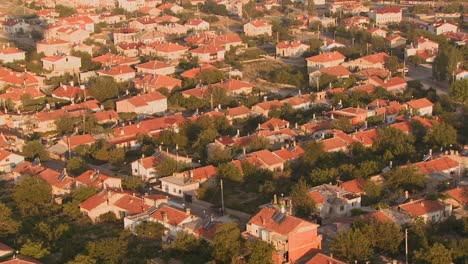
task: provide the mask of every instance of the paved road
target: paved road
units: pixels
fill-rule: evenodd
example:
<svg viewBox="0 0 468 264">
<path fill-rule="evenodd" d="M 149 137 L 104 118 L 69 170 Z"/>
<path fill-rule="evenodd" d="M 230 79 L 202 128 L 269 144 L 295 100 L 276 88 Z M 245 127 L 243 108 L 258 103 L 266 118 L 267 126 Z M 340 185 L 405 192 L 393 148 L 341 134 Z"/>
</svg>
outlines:
<svg viewBox="0 0 468 264">
<path fill-rule="evenodd" d="M 443 82 L 437 81 L 432 79 L 432 70 L 431 66 L 427 65 L 423 65 L 415 66 L 412 64 L 407 64 L 408 70 L 407 80 L 419 80 L 424 87 L 425 89 L 434 88 L 435 88 L 438 94 L 447 94 L 448 88 L 448 83 L 447 81 Z"/>
</svg>

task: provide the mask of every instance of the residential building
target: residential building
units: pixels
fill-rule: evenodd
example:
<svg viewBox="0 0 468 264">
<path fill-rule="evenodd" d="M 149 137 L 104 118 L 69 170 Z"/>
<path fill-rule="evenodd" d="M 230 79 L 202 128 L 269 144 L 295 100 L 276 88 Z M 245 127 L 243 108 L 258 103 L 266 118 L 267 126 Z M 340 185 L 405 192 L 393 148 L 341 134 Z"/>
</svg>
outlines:
<svg viewBox="0 0 468 264">
<path fill-rule="evenodd" d="M 344 262 L 336 259 L 336 258 L 333 257 L 333 253 L 329 256 L 325 255 L 321 253 L 318 253 L 305 263 L 306 264 L 348 264 Z"/>
<path fill-rule="evenodd" d="M 185 194 L 190 195 L 200 187 L 200 184 L 205 183 L 209 185 L 214 185 L 216 180 L 217 172 L 215 167 L 211 165 L 207 166 L 193 169 L 179 173 L 175 173 L 171 176 L 160 178 L 161 186 L 162 190 L 165 192 L 175 196 L 183 197 Z"/>
<path fill-rule="evenodd" d="M 224 60 L 225 50 L 222 46 L 217 46 L 205 45 L 207 46 L 202 46 L 198 48 L 191 50 L 190 51 L 191 56 L 194 57 L 198 57 L 199 61 L 203 63 L 209 62 L 222 61 Z"/>
<path fill-rule="evenodd" d="M 4 46 L 0 47 L 0 61 L 4 63 L 10 63 L 15 61 L 24 60 L 25 60 L 25 51 L 19 49 L 15 47 L 9 47 L 9 45 L 2 45 Z"/>
<path fill-rule="evenodd" d="M 284 169 L 284 160 L 283 160 L 278 156 L 272 152 L 268 150 L 261 150 L 249 153 L 248 153 L 246 158 L 244 160 L 256 167 L 267 169 L 273 171 L 283 171 Z"/>
<path fill-rule="evenodd" d="M 428 31 L 433 34 L 438 35 L 439 35 L 450 32 L 457 33 L 458 31 L 458 25 L 456 25 L 456 24 L 444 21 L 438 21 L 433 23 L 428 26 Z"/>
<path fill-rule="evenodd" d="M 406 46 L 407 39 L 398 35 L 390 35 L 392 36 L 388 36 L 385 38 L 388 45 L 391 48 L 403 47 Z"/>
<path fill-rule="evenodd" d="M 167 98 L 163 95 L 158 92 L 154 91 L 144 94 L 142 94 L 122 100 L 116 102 L 116 109 L 118 113 L 127 112 L 127 113 L 131 112 L 139 114 L 146 114 L 150 115 L 163 112 L 167 110 Z"/>
<path fill-rule="evenodd" d="M 301 57 L 304 53 L 304 52 L 308 50 L 310 46 L 302 43 L 298 41 L 282 41 L 276 45 L 276 53 L 278 56 L 287 57 Z"/>
<path fill-rule="evenodd" d="M 369 55 L 350 61 L 346 62 L 343 66 L 349 67 L 351 69 L 385 69 L 385 58 L 390 57 L 387 53 L 381 52 L 379 53 Z"/>
<path fill-rule="evenodd" d="M 416 115 L 423 116 L 432 116 L 433 108 L 434 104 L 426 98 L 419 98 L 421 99 L 417 99 L 409 101 L 406 104 L 411 112 Z"/>
<path fill-rule="evenodd" d="M 136 67 L 138 73 L 148 74 L 157 75 L 170 75 L 175 73 L 175 67 L 172 65 L 167 64 L 163 62 L 155 60 L 151 61 L 149 61 L 145 63 L 139 64 Z"/>
<path fill-rule="evenodd" d="M 419 200 L 411 201 L 407 203 L 399 205 L 398 208 L 400 211 L 408 215 L 413 219 L 417 218 L 421 218 L 425 223 L 435 223 L 444 221 L 451 216 L 452 212 L 452 205 L 444 203 L 440 201 L 436 200 L 421 199 Z"/>
<path fill-rule="evenodd" d="M 43 64 L 43 68 L 47 70 L 53 72 L 50 74 L 57 75 L 62 75 L 66 73 L 73 74 L 80 72 L 81 62 L 81 58 L 73 56 L 67 55 L 65 56 L 50 56 L 42 58 L 41 60 Z"/>
<path fill-rule="evenodd" d="M 444 202 L 452 205 L 453 209 L 457 209 L 459 208 L 466 209 L 466 208 L 468 204 L 468 186 L 458 186 L 458 187 L 444 191 L 445 192 L 442 193 L 449 197 L 443 200 L 445 201 Z"/>
<path fill-rule="evenodd" d="M 368 15 L 377 25 L 383 25 L 391 23 L 400 23 L 402 20 L 402 10 L 398 7 L 387 7 L 378 9 L 374 10 L 371 10 Z"/>
<path fill-rule="evenodd" d="M 274 263 L 294 263 L 307 255 L 321 250 L 322 242 L 322 237 L 317 233 L 318 225 L 287 214 L 283 207 L 280 212 L 274 208 L 264 207 L 257 214 L 250 219 L 246 226 L 245 236 L 248 238 L 252 237 L 263 241 L 273 245 L 275 251 L 273 255 Z"/>
<path fill-rule="evenodd" d="M 243 30 L 246 36 L 251 36 L 249 37 L 266 35 L 268 36 L 272 36 L 272 26 L 270 22 L 266 20 L 254 20 L 247 23 L 243 25 Z"/>
<path fill-rule="evenodd" d="M 58 39 L 48 39 L 50 40 L 45 40 L 37 42 L 36 45 L 36 50 L 38 54 L 42 53 L 46 56 L 65 55 L 69 54 L 72 48 L 72 43 L 69 42 L 64 40 Z"/>
<path fill-rule="evenodd" d="M 97 73 L 100 76 L 107 76 L 112 77 L 116 82 L 120 82 L 131 81 L 134 77 L 135 79 L 135 70 L 129 66 L 127 65 L 119 65 L 115 66 L 111 66 L 101 70 L 98 70 Z"/>
<path fill-rule="evenodd" d="M 357 209 L 361 207 L 361 195 L 346 191 L 335 185 L 328 184 L 324 184 L 312 188 L 309 192 L 309 194 L 314 200 L 316 204 L 319 217 L 323 219 L 335 218 L 350 217 L 353 209 Z"/>
<path fill-rule="evenodd" d="M 75 178 L 76 184 L 77 189 L 82 186 L 89 187 L 94 187 L 98 189 L 122 189 L 122 178 L 113 176 L 106 175 L 98 170 L 87 170 Z"/>
<path fill-rule="evenodd" d="M 195 18 L 193 19 L 189 19 L 185 24 L 189 30 L 200 31 L 202 31 L 209 30 L 210 26 L 210 24 L 202 19 Z"/>
<path fill-rule="evenodd" d="M 23 156 L 0 149 L 0 171 L 4 173 L 8 173 L 12 171 L 12 169 L 16 167 L 18 165 L 24 162 L 24 158 Z"/>
<path fill-rule="evenodd" d="M 156 91 L 162 88 L 166 88 L 170 91 L 178 87 L 182 87 L 182 81 L 179 79 L 174 78 L 166 75 L 157 74 L 151 75 L 148 74 L 141 77 L 138 77 L 134 79 L 135 88 L 138 89 L 145 91 Z"/>
<path fill-rule="evenodd" d="M 56 196 L 60 196 L 68 194 L 70 194 L 72 190 L 74 187 L 74 179 L 68 175 L 66 169 L 62 169 L 64 170 L 62 172 L 58 172 L 54 170 L 47 168 L 46 169 L 38 173 L 38 176 L 48 183 L 51 186 L 52 190 L 52 195 Z"/>
<path fill-rule="evenodd" d="M 334 52 L 328 52 L 318 55 L 306 58 L 308 71 L 310 73 L 311 71 L 319 69 L 328 67 L 337 66 L 344 62 L 346 58 L 344 55 L 336 51 L 332 51 Z"/>
</svg>

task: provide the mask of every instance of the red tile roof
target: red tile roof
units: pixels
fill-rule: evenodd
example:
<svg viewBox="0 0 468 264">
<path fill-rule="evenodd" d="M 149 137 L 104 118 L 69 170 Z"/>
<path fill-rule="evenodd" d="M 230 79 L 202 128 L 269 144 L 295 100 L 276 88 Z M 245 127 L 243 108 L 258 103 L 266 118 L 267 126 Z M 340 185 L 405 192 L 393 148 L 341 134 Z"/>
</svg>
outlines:
<svg viewBox="0 0 468 264">
<path fill-rule="evenodd" d="M 304 227 L 312 227 L 316 229 L 319 225 L 314 224 L 293 216 L 285 214 L 285 218 L 283 222 L 278 222 L 273 219 L 273 217 L 278 211 L 272 208 L 262 208 L 261 211 L 254 216 L 250 219 L 249 224 L 253 224 L 283 235 L 287 236 L 294 231 L 299 228 Z"/>
<path fill-rule="evenodd" d="M 354 180 L 347 181 L 342 183 L 341 187 L 345 190 L 349 192 L 359 194 L 364 192 L 363 188 L 365 183 L 365 180 L 363 179 L 352 179 Z"/>
<path fill-rule="evenodd" d="M 103 186 L 102 185 L 104 181 L 110 178 L 115 178 L 99 172 L 94 171 L 96 170 L 87 170 L 77 177 L 75 179 L 76 181 L 81 183 L 87 186 L 93 186 L 98 188 L 102 188 Z"/>
<path fill-rule="evenodd" d="M 138 69 L 138 68 L 147 69 L 161 69 L 165 68 L 172 67 L 172 66 L 163 62 L 155 60 L 151 61 L 149 61 L 145 63 L 139 64 L 135 67 Z"/>
<path fill-rule="evenodd" d="M 304 154 L 304 150 L 299 146 L 295 146 L 297 147 L 285 148 L 272 152 L 276 155 L 282 159 L 286 161 L 293 160 L 298 158 Z"/>
<path fill-rule="evenodd" d="M 129 214 L 132 215 L 141 213 L 146 211 L 151 207 L 145 203 L 143 198 L 128 194 L 124 194 L 123 197 L 122 197 L 115 202 L 114 205 L 115 206 L 124 210 Z"/>
<path fill-rule="evenodd" d="M 128 65 L 115 65 L 117 66 L 112 66 L 112 67 L 100 70 L 98 70 L 98 73 L 102 73 L 100 74 L 115 76 L 123 74 L 128 74 L 136 71 Z"/>
<path fill-rule="evenodd" d="M 371 63 L 377 64 L 378 63 L 384 64 L 386 58 L 389 57 L 391 57 L 386 53 L 382 52 L 374 54 L 365 56 L 360 59 L 362 59 Z"/>
<path fill-rule="evenodd" d="M 73 135 L 68 138 L 68 142 L 69 142 L 71 150 L 78 146 L 87 144 L 91 144 L 97 141 L 96 140 L 93 136 L 92 136 L 88 134 L 83 134 L 85 135 Z M 66 140 L 67 140 L 67 139 L 63 139 Z"/>
<path fill-rule="evenodd" d="M 247 24 L 250 24 L 255 27 L 262 27 L 271 26 L 271 23 L 269 21 L 265 20 L 255 20 L 251 21 Z"/>
<path fill-rule="evenodd" d="M 232 108 L 228 108 L 227 111 L 227 116 L 234 118 L 238 116 L 249 115 L 251 112 L 251 110 L 245 106 L 244 105 L 240 105 L 242 106 Z"/>
<path fill-rule="evenodd" d="M 346 263 L 333 258 L 332 256 L 327 256 L 321 253 L 319 253 L 317 254 L 305 263 L 306 264 L 346 264 Z"/>
<path fill-rule="evenodd" d="M 402 10 L 398 7 L 384 7 L 386 8 L 381 8 L 374 11 L 378 14 L 383 14 L 396 13 L 400 13 Z"/>
<path fill-rule="evenodd" d="M 342 54 L 340 52 L 334 51 L 333 52 L 329 52 L 314 56 L 308 58 L 305 60 L 316 62 L 320 62 L 320 63 L 336 61 L 340 60 L 344 60 L 346 57 Z"/>
<path fill-rule="evenodd" d="M 194 68 L 187 70 L 182 73 L 181 74 L 182 77 L 187 78 L 194 78 L 200 73 L 206 70 L 213 69 L 218 69 L 214 66 L 209 64 L 201 64 L 200 67 Z"/>
<path fill-rule="evenodd" d="M 441 202 L 433 200 L 429 200 L 425 199 L 427 200 L 420 200 L 414 201 L 404 204 L 399 205 L 400 210 L 401 209 L 413 217 L 417 217 L 425 215 L 433 212 L 440 211 L 444 210 L 445 207 Z"/>
<path fill-rule="evenodd" d="M 458 202 L 462 204 L 464 204 L 468 203 L 468 186 L 462 186 L 464 187 L 459 187 L 445 191 L 444 193 L 448 195 L 454 199 Z"/>
<path fill-rule="evenodd" d="M 217 175 L 217 172 L 215 167 L 211 165 L 207 166 L 197 168 L 183 172 L 182 173 L 188 176 L 192 175 L 192 181 L 202 181 L 208 179 Z"/>
<path fill-rule="evenodd" d="M 424 174 L 428 174 L 440 172 L 457 169 L 460 166 L 458 162 L 455 161 L 448 157 L 441 157 L 443 158 L 439 158 L 428 161 L 415 163 L 413 165 L 418 168 L 420 172 Z"/>
<path fill-rule="evenodd" d="M 69 188 L 73 182 L 72 178 L 68 176 L 65 176 L 63 180 L 59 180 L 60 173 L 51 169 L 47 168 L 45 170 L 41 171 L 38 175 L 49 184 L 52 186 L 59 188 Z"/>
<path fill-rule="evenodd" d="M 6 93 L 0 94 L 0 99 L 5 100 L 11 99 L 14 102 L 20 102 L 22 97 L 26 95 L 28 95 L 33 99 L 41 98 L 46 96 L 36 87 L 15 88 L 12 87 L 8 89 L 7 88 Z"/>
<path fill-rule="evenodd" d="M 166 97 L 158 92 L 154 91 L 155 92 L 151 92 L 144 94 L 142 94 L 126 99 L 129 103 L 137 107 L 140 107 L 148 105 L 150 103 L 166 99 Z"/>
<path fill-rule="evenodd" d="M 167 223 L 173 226 L 177 226 L 179 225 L 186 220 L 186 219 L 191 217 L 192 216 L 187 214 L 187 213 L 172 207 L 165 205 L 163 205 L 152 214 L 151 213 L 150 217 L 155 219 L 159 221 L 159 222 L 163 222 L 163 214 L 164 212 L 167 217 Z"/>
<path fill-rule="evenodd" d="M 82 96 L 84 92 L 84 90 L 78 87 L 66 85 L 61 85 L 63 86 L 60 86 L 52 92 L 52 95 L 54 95 L 57 97 L 64 98 L 73 99 L 77 97 Z"/>
<path fill-rule="evenodd" d="M 346 68 L 343 66 L 340 65 L 336 66 L 324 68 L 319 69 L 320 72 L 326 74 L 337 77 L 341 77 L 350 76 L 352 73 Z"/>
<path fill-rule="evenodd" d="M 276 165 L 284 163 L 284 161 L 279 157 L 274 154 L 271 151 L 267 150 L 258 150 L 260 151 L 253 152 L 248 154 L 249 157 L 254 157 L 258 159 L 264 163 L 269 166 L 274 165 Z"/>
<path fill-rule="evenodd" d="M 412 100 L 407 102 L 408 106 L 409 106 L 414 109 L 419 109 L 427 107 L 429 107 L 433 106 L 433 103 L 426 98 L 422 98 L 420 99 Z"/>
</svg>

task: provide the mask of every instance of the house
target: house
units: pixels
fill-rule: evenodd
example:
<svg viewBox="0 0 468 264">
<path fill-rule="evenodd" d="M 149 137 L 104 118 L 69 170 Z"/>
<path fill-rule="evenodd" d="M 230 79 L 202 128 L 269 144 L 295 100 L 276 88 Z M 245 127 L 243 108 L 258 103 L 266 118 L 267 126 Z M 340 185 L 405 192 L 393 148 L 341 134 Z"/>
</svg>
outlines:
<svg viewBox="0 0 468 264">
<path fill-rule="evenodd" d="M 11 87 L 6 89 L 5 88 L 5 93 L 1 94 L 0 95 L 0 103 L 4 103 L 8 101 L 12 103 L 14 107 L 18 107 L 22 106 L 24 96 L 26 96 L 32 99 L 36 99 L 45 97 L 45 96 L 37 87 L 33 87 L 17 88 Z"/>
<path fill-rule="evenodd" d="M 405 49 L 405 55 L 407 58 L 411 56 L 418 56 L 427 61 L 427 62 L 431 62 L 434 60 L 427 60 L 431 57 L 435 57 L 436 56 L 438 52 L 439 45 L 438 43 L 433 41 L 426 38 L 420 37 L 415 40 L 410 46 Z"/>
<path fill-rule="evenodd" d="M 357 15 L 359 16 L 354 16 L 347 18 L 343 20 L 343 24 L 344 24 L 346 29 L 357 28 L 365 28 L 366 25 L 370 23 L 371 20 L 367 17 L 361 16 Z"/>
<path fill-rule="evenodd" d="M 266 117 L 268 117 L 269 111 L 273 109 L 281 107 L 284 104 L 277 100 L 273 100 L 271 101 L 267 101 L 261 102 L 251 107 L 252 111 L 253 111 Z"/>
<path fill-rule="evenodd" d="M 376 37 L 380 37 L 385 38 L 387 35 L 387 31 L 378 27 L 374 27 L 376 28 L 369 29 L 368 32 L 372 35 L 370 36 Z"/>
<path fill-rule="evenodd" d="M 165 58 L 169 60 L 177 60 L 183 57 L 188 51 L 188 47 L 183 46 L 175 43 L 167 42 L 154 42 L 146 45 L 145 50 L 141 51 L 146 55 L 153 55 L 151 54 Z"/>
<path fill-rule="evenodd" d="M 150 115 L 163 112 L 167 110 L 167 98 L 163 95 L 158 92 L 155 91 L 144 94 L 142 94 L 122 100 L 116 102 L 116 110 L 118 113 L 127 112 L 133 112 L 139 114 L 146 114 Z"/>
<path fill-rule="evenodd" d="M 326 39 L 323 41 L 323 45 L 320 48 L 321 51 L 328 52 L 332 51 L 333 49 L 342 48 L 346 47 L 346 45 L 338 42 L 333 39 Z"/>
<path fill-rule="evenodd" d="M 300 129 L 305 135 L 310 135 L 315 139 L 324 138 L 325 136 L 331 128 L 331 126 L 330 122 L 326 121 L 319 121 L 314 119 L 314 120 L 301 126 Z"/>
<path fill-rule="evenodd" d="M 285 148 L 282 148 L 273 152 L 276 156 L 280 157 L 282 160 L 287 161 L 293 161 L 297 159 L 302 156 L 305 152 L 303 148 L 295 144 L 297 143 L 294 141 L 293 145 L 289 147 Z"/>
<path fill-rule="evenodd" d="M 197 190 L 201 184 L 206 182 L 209 185 L 214 185 L 217 174 L 216 168 L 210 164 L 209 166 L 201 167 L 193 169 L 179 173 L 175 173 L 171 176 L 165 177 L 159 179 L 161 183 L 161 187 L 163 191 L 172 195 L 182 197 L 186 194 L 190 194 Z"/>
<path fill-rule="evenodd" d="M 44 69 L 51 71 L 53 75 L 62 75 L 66 73 L 73 74 L 80 72 L 81 62 L 81 58 L 73 56 L 68 55 L 64 56 L 51 56 L 45 57 L 41 59 Z"/>
<path fill-rule="evenodd" d="M 227 79 L 211 85 L 214 87 L 219 87 L 224 88 L 229 95 L 246 95 L 251 94 L 253 89 L 255 85 L 251 83 L 242 81 L 235 79 Z"/>
<path fill-rule="evenodd" d="M 138 73 L 148 74 L 157 75 L 170 75 L 175 73 L 175 67 L 173 66 L 160 61 L 154 60 L 153 61 L 149 61 L 145 63 L 139 64 L 136 67 Z"/>
<path fill-rule="evenodd" d="M 114 44 L 117 45 L 121 43 L 127 43 L 134 42 L 136 39 L 138 33 L 140 33 L 140 31 L 138 29 L 134 28 L 120 28 L 118 29 L 117 29 L 112 33 L 113 39 Z"/>
<path fill-rule="evenodd" d="M 211 25 L 207 22 L 203 20 L 198 18 L 193 18 L 195 19 L 189 19 L 185 24 L 189 30 L 200 31 L 202 31 L 209 30 L 210 26 Z"/>
<path fill-rule="evenodd" d="M 160 161 L 166 159 L 160 155 L 154 155 L 156 156 L 144 157 L 143 157 L 131 163 L 132 171 L 132 175 L 134 176 L 138 176 L 147 181 L 157 176 L 156 167 L 155 169 L 156 166 Z"/>
<path fill-rule="evenodd" d="M 393 93 L 398 93 L 404 91 L 407 87 L 407 81 L 404 79 L 400 77 L 386 78 L 383 80 L 376 76 L 372 76 L 374 77 L 369 78 L 368 83 L 373 85 L 382 87 L 386 90 Z"/>
<path fill-rule="evenodd" d="M 440 35 L 449 32 L 457 33 L 458 31 L 458 25 L 455 24 L 450 22 L 442 21 L 438 21 L 433 23 L 428 26 L 428 31 L 433 34 L 438 35 Z"/>
<path fill-rule="evenodd" d="M 13 255 L 15 251 L 14 250 L 14 249 L 8 246 L 7 245 L 0 242 L 0 259 L 4 259 L 6 257 Z"/>
<path fill-rule="evenodd" d="M 111 53 L 107 53 L 107 54 L 92 58 L 92 62 L 96 62 L 101 64 L 106 67 L 113 66 L 130 66 L 139 63 L 139 59 L 126 57 L 127 56 L 116 55 Z"/>
<path fill-rule="evenodd" d="M 426 98 L 419 98 L 421 99 L 417 99 L 409 101 L 406 104 L 411 112 L 416 115 L 423 116 L 432 116 L 433 108 L 434 104 Z"/>
<path fill-rule="evenodd" d="M 452 212 L 452 204 L 447 204 L 437 200 L 420 199 L 420 200 L 411 201 L 407 203 L 399 205 L 398 208 L 399 210 L 414 219 L 416 218 L 420 218 L 426 223 L 435 223 L 444 221 L 451 216 Z"/>
<path fill-rule="evenodd" d="M 369 55 L 350 61 L 346 62 L 343 66 L 349 67 L 351 69 L 368 69 L 372 68 L 379 69 L 385 69 L 385 58 L 390 57 L 387 53 L 382 52 L 378 53 Z"/>
<path fill-rule="evenodd" d="M 2 45 L 4 46 L 0 47 L 0 61 L 4 63 L 10 63 L 15 61 L 24 60 L 25 60 L 25 51 L 19 49 L 15 47 L 9 47 L 9 45 Z"/>
<path fill-rule="evenodd" d="M 189 51 L 192 57 L 198 57 L 200 62 L 209 62 L 222 61 L 224 60 L 225 50 L 222 46 L 218 46 L 206 45 L 207 46 L 202 46 Z"/>
<path fill-rule="evenodd" d="M 219 69 L 214 66 L 210 64 L 202 63 L 198 66 L 198 67 L 187 70 L 181 73 L 181 77 L 189 79 L 192 78 L 196 78 L 197 75 L 206 70 Z"/>
<path fill-rule="evenodd" d="M 353 193 L 358 195 L 362 195 L 366 192 L 364 190 L 365 180 L 361 178 L 357 178 L 359 179 L 355 179 L 340 183 L 340 187 L 344 190 L 350 193 Z"/>
<path fill-rule="evenodd" d="M 119 7 L 129 12 L 133 12 L 136 11 L 145 6 L 145 1 L 143 0 L 119 0 L 117 1 L 118 7 Z"/>
<path fill-rule="evenodd" d="M 266 20 L 254 20 L 247 23 L 243 25 L 243 30 L 246 36 L 250 36 L 250 37 L 266 35 L 268 36 L 272 36 L 272 26 L 270 22 Z"/>
<path fill-rule="evenodd" d="M 452 178 L 456 176 L 461 176 L 461 165 L 457 162 L 449 157 L 445 156 L 446 157 L 436 158 L 431 160 L 419 162 L 413 164 L 422 174 L 427 175 L 440 175 L 440 176 L 444 175 Z"/>
<path fill-rule="evenodd" d="M 281 41 L 283 42 L 279 42 L 276 46 L 276 53 L 278 56 L 287 57 L 301 57 L 304 53 L 304 52 L 308 50 L 310 46 L 302 43 L 299 41 Z"/>
<path fill-rule="evenodd" d="M 141 77 L 138 77 L 134 79 L 135 88 L 138 89 L 145 91 L 156 91 L 162 88 L 166 88 L 170 91 L 171 91 L 176 88 L 182 86 L 182 81 L 178 79 L 165 75 L 157 74 L 153 74 L 155 75 L 145 75 Z"/>
<path fill-rule="evenodd" d="M 316 203 L 318 213 L 319 217 L 323 219 L 338 218 L 347 217 L 351 216 L 353 209 L 357 209 L 361 207 L 361 196 L 357 194 L 345 190 L 335 185 L 327 184 L 323 184 L 312 188 L 309 191 L 309 195 L 313 198 Z"/>
<path fill-rule="evenodd" d="M 52 195 L 56 196 L 60 196 L 68 194 L 70 194 L 74 186 L 74 179 L 67 174 L 66 169 L 62 169 L 64 170 L 62 172 L 58 172 L 54 170 L 47 168 L 46 169 L 38 173 L 38 176 L 48 183 L 52 188 Z"/>
<path fill-rule="evenodd" d="M 232 108 L 227 108 L 226 113 L 226 118 L 231 121 L 237 119 L 245 119 L 251 116 L 252 114 L 252 110 L 243 105 L 240 106 Z"/>
<path fill-rule="evenodd" d="M 89 39 L 90 33 L 87 31 L 79 28 L 68 26 L 54 26 L 47 29 L 44 34 L 46 40 L 57 39 L 69 42 L 69 43 L 78 44 L 84 42 L 88 37 Z"/>
<path fill-rule="evenodd" d="M 37 42 L 36 45 L 36 50 L 38 54 L 42 53 L 46 56 L 50 56 L 59 55 L 69 54 L 72 48 L 72 43 L 69 42 L 64 40 L 58 39 L 48 39 L 50 40 L 45 40 Z"/>
<path fill-rule="evenodd" d="M 343 109 L 331 111 L 331 115 L 332 114 L 334 118 L 344 118 L 349 119 L 351 124 L 354 125 L 361 124 L 359 123 L 364 123 L 367 119 L 368 111 L 364 109 L 358 108 L 349 107 Z"/>
<path fill-rule="evenodd" d="M 95 21 L 90 17 L 86 15 L 75 15 L 75 16 L 63 18 L 59 19 L 59 23 L 63 25 L 67 25 L 76 27 L 87 31 L 91 33 L 95 32 L 94 31 L 94 25 Z"/>
<path fill-rule="evenodd" d="M 175 239 L 177 233 L 187 231 L 188 225 L 192 224 L 200 219 L 191 213 L 190 207 L 185 209 L 186 210 L 181 210 L 177 208 L 170 206 L 166 204 L 163 204 L 153 212 L 154 213 L 149 214 L 148 221 L 156 222 L 164 226 L 169 231 L 168 235 Z M 129 226 L 129 220 L 127 226 Z"/>
<path fill-rule="evenodd" d="M 395 48 L 403 46 L 406 46 L 407 39 L 398 35 L 390 35 L 392 36 L 387 36 L 385 39 L 387 43 L 387 45 L 391 48 Z"/>
<path fill-rule="evenodd" d="M 184 8 L 176 4 L 172 3 L 166 3 L 156 7 L 162 12 L 166 10 L 168 10 L 175 14 L 181 13 L 184 9 Z"/>
<path fill-rule="evenodd" d="M 139 48 L 143 46 L 145 44 L 141 43 L 129 43 L 123 42 L 116 45 L 116 49 L 118 53 L 123 55 L 127 57 L 134 58 L 138 57 L 140 54 Z"/>
<path fill-rule="evenodd" d="M 3 32 L 5 32 L 7 34 L 22 34 L 27 33 L 31 31 L 31 26 L 24 21 L 25 20 L 15 19 L 9 19 L 3 22 Z"/>
<path fill-rule="evenodd" d="M 345 79 L 350 77 L 352 74 L 347 68 L 341 65 L 337 65 L 339 66 L 325 67 L 327 68 L 321 68 L 315 71 L 309 73 L 309 85 L 312 86 L 318 85 L 321 76 L 325 74 L 326 75 L 335 77 L 339 80 Z"/>
<path fill-rule="evenodd" d="M 263 123 L 258 125 L 258 129 L 261 130 L 268 130 L 272 131 L 277 130 L 284 128 L 289 128 L 289 123 L 288 121 L 276 118 L 271 118 L 271 119 Z"/>
<path fill-rule="evenodd" d="M 322 68 L 332 67 L 333 66 L 337 66 L 344 62 L 346 58 L 344 55 L 336 51 L 332 51 L 334 52 L 328 52 L 314 56 L 306 58 L 308 72 Z"/>
<path fill-rule="evenodd" d="M 77 177 L 75 178 L 76 184 L 77 189 L 82 186 L 87 187 L 94 187 L 97 189 L 122 189 L 122 178 L 110 176 L 100 172 L 99 170 L 87 170 Z"/>
<path fill-rule="evenodd" d="M 12 171 L 12 169 L 16 167 L 18 165 L 24 162 L 24 157 L 20 155 L 12 153 L 2 149 L 0 149 L 0 171 L 4 173 L 8 173 Z"/>
<path fill-rule="evenodd" d="M 82 87 L 78 87 L 71 85 L 62 84 L 62 85 L 58 87 L 51 93 L 52 97 L 73 102 L 78 101 L 78 99 L 84 99 L 86 91 L 84 90 L 87 88 Z"/>
<path fill-rule="evenodd" d="M 451 204 L 454 209 L 459 208 L 466 208 L 466 207 L 468 203 L 468 187 L 466 186 L 458 186 L 456 188 L 444 191 L 443 194 L 444 194 L 448 197 L 443 201 L 450 204 Z"/>
<path fill-rule="evenodd" d="M 12 259 L 0 262 L 3 264 L 41 264 L 43 263 L 33 258 L 26 256 L 18 255 L 14 255 Z"/>
<path fill-rule="evenodd" d="M 321 253 L 318 253 L 306 262 L 304 263 L 307 264 L 348 264 L 344 262 L 336 259 L 336 258 L 333 257 L 333 253 L 329 256 L 325 255 Z"/>
<path fill-rule="evenodd" d="M 318 233 L 318 225 L 287 214 L 283 208 L 279 211 L 273 208 L 265 207 L 260 210 L 257 214 L 250 219 L 246 226 L 245 236 L 259 239 L 273 245 L 275 249 L 274 255 L 278 256 L 273 263 L 294 263 L 312 252 L 317 252 L 321 250 L 322 244 L 322 237 Z"/>
<path fill-rule="evenodd" d="M 113 213 L 117 219 L 121 219 L 127 216 L 139 214 L 144 212 L 151 208 L 152 203 L 143 197 L 138 196 L 135 194 L 129 194 L 121 191 L 103 190 L 102 191 L 92 196 L 80 203 L 80 211 L 91 219 L 92 222 L 98 222 L 101 215 L 108 213 Z"/>
<path fill-rule="evenodd" d="M 284 169 L 284 160 L 283 160 L 275 154 L 272 152 L 268 150 L 261 150 L 249 153 L 248 153 L 246 158 L 244 160 L 256 167 L 267 169 L 273 171 L 283 171 Z"/>
<path fill-rule="evenodd" d="M 369 17 L 370 18 L 378 25 L 383 25 L 391 23 L 400 23 L 402 20 L 402 10 L 398 7 L 384 7 L 386 8 L 375 9 L 377 10 L 372 10 L 368 13 Z"/>
<path fill-rule="evenodd" d="M 299 94 L 295 96 L 289 97 L 282 100 L 281 99 L 281 103 L 290 105 L 292 108 L 298 110 L 298 109 L 307 110 L 311 109 L 314 104 L 312 101 L 312 98 L 310 94 L 301 94 L 299 91 Z"/>
<path fill-rule="evenodd" d="M 100 76 L 106 76 L 111 77 L 117 82 L 122 82 L 129 81 L 135 78 L 135 73 L 134 69 L 127 65 L 118 65 L 116 66 L 111 66 L 101 70 L 98 70 L 97 73 Z"/>
</svg>

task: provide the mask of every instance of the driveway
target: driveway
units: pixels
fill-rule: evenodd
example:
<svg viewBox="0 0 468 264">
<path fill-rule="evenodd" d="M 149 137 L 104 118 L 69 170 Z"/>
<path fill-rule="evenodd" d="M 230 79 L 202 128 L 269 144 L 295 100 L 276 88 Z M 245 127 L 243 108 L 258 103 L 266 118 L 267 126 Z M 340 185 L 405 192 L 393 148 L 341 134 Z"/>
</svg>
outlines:
<svg viewBox="0 0 468 264">
<path fill-rule="evenodd" d="M 448 88 L 448 81 L 442 81 L 444 82 L 433 80 L 432 75 L 432 65 L 418 65 L 416 66 L 410 63 L 407 64 L 408 70 L 408 74 L 406 77 L 407 80 L 419 80 L 425 89 L 435 88 L 438 94 L 447 94 Z"/>
</svg>

